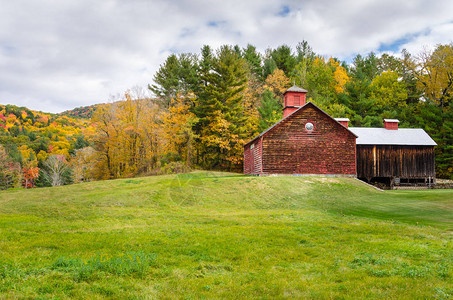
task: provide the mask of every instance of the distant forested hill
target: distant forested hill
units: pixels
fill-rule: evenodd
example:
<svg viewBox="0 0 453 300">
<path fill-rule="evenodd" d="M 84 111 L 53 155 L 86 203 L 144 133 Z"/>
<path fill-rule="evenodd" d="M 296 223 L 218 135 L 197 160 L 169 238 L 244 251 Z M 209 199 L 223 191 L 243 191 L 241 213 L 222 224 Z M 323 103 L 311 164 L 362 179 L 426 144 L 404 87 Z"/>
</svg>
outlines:
<svg viewBox="0 0 453 300">
<path fill-rule="evenodd" d="M 46 169 L 61 168 L 67 164 L 75 154 L 77 150 L 88 146 L 87 136 L 93 133 L 94 129 L 89 120 L 61 115 L 33 111 L 27 108 L 10 105 L 0 105 L 0 189 L 18 186 L 32 187 L 41 185 L 45 186 L 51 183 L 43 180 L 46 160 L 49 164 Z M 72 183 L 72 170 L 66 167 L 66 183 Z M 53 166 L 47 159 L 51 158 L 58 158 Z"/>
<path fill-rule="evenodd" d="M 101 104 L 96 104 L 94 105 L 86 106 L 74 108 L 75 109 L 65 111 L 59 114 L 60 115 L 78 118 L 88 119 L 92 118 L 93 115 L 95 111 L 99 106 Z"/>
</svg>

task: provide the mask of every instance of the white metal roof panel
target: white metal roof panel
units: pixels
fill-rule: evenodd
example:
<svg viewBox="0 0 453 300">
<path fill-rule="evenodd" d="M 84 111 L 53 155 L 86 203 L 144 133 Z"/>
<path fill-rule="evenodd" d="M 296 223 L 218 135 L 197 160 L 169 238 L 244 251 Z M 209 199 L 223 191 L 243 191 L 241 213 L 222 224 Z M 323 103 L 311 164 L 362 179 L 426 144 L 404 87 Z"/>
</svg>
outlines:
<svg viewBox="0 0 453 300">
<path fill-rule="evenodd" d="M 347 128 L 352 132 L 358 136 L 356 143 L 358 145 L 402 145 L 425 146 L 437 146 L 436 142 L 422 129 L 402 128 L 395 130 L 391 130 L 383 128 L 352 127 Z"/>
</svg>

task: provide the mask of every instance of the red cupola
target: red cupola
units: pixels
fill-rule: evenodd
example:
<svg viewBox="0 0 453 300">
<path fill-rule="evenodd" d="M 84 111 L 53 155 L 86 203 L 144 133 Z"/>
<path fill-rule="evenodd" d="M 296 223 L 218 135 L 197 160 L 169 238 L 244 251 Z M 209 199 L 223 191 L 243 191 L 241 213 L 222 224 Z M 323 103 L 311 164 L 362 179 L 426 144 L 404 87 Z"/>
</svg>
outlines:
<svg viewBox="0 0 453 300">
<path fill-rule="evenodd" d="M 305 104 L 306 98 L 305 100 L 305 96 L 308 91 L 304 89 L 298 87 L 294 85 L 292 87 L 285 91 L 284 96 L 284 101 L 283 118 L 287 117 L 289 115 Z"/>
</svg>

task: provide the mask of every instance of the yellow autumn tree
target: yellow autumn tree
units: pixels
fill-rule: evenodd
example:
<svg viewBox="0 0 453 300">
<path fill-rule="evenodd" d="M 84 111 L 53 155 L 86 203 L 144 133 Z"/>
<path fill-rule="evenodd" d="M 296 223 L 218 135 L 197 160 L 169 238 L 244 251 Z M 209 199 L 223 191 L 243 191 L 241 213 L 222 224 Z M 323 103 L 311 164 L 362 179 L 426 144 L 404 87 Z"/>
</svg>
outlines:
<svg viewBox="0 0 453 300">
<path fill-rule="evenodd" d="M 96 164 L 96 151 L 91 147 L 89 146 L 84 148 L 76 150 L 75 153 L 70 162 L 70 165 L 73 171 L 73 175 L 74 183 L 77 183 L 91 181 L 93 178 L 93 171 Z"/>
<path fill-rule="evenodd" d="M 193 101 L 195 96 L 191 93 L 189 94 L 183 97 L 182 95 L 178 94 L 176 98 L 171 100 L 171 104 L 167 112 L 163 113 L 162 122 L 163 120 L 162 127 L 164 134 L 164 151 L 167 157 L 173 156 L 173 160 L 180 160 L 190 167 L 194 153 L 194 143 L 195 135 L 192 129 L 192 125 L 196 121 L 196 117 L 193 113 L 189 111 L 190 107 L 189 103 Z"/>
<path fill-rule="evenodd" d="M 339 61 L 336 60 L 330 57 L 329 62 L 331 66 L 331 67 L 334 71 L 333 73 L 335 81 L 335 85 L 334 87 L 337 94 L 343 93 L 346 85 L 351 79 L 348 75 L 346 69 L 341 66 Z"/>
<path fill-rule="evenodd" d="M 92 138 L 97 152 L 95 170 L 94 172 L 97 179 L 108 179 L 117 177 L 116 167 L 117 155 L 118 149 L 116 141 L 119 134 L 119 130 L 115 114 L 116 104 L 112 103 L 99 106 L 92 118 L 93 124 L 96 129 L 96 135 Z"/>
<path fill-rule="evenodd" d="M 200 139 L 201 141 L 208 151 L 206 151 L 202 159 L 211 163 L 213 168 L 225 168 L 224 161 L 235 162 L 238 160 L 240 152 L 234 152 L 231 150 L 239 150 L 234 147 L 234 144 L 238 142 L 238 135 L 231 130 L 232 123 L 227 120 L 223 115 L 221 111 L 215 111 L 206 118 L 209 122 L 209 127 L 204 127 L 200 135 Z"/>
<path fill-rule="evenodd" d="M 416 75 L 418 80 L 417 85 L 424 93 L 425 98 L 432 103 L 443 108 L 445 106 L 451 101 L 453 92 L 453 43 L 446 45 L 437 45 L 436 49 L 432 52 L 427 50 L 423 51 L 419 56 L 417 60 L 416 71 Z"/>
<path fill-rule="evenodd" d="M 258 107 L 260 106 L 261 88 L 261 83 L 257 80 L 253 74 L 249 74 L 246 86 L 243 92 L 243 100 L 242 102 L 245 119 L 246 120 L 243 125 L 243 129 L 247 134 L 249 138 L 251 138 L 258 134 L 259 116 Z"/>
<path fill-rule="evenodd" d="M 160 119 L 156 105 L 152 103 L 149 99 L 137 99 L 133 100 L 130 95 L 126 93 L 124 100 L 102 106 L 98 108 L 93 118 L 97 130 L 97 134 L 94 138 L 95 147 L 98 152 L 95 176 L 100 179 L 126 177 L 148 173 L 158 165 L 158 160 L 162 151 L 162 136 L 161 129 L 159 125 Z"/>
<path fill-rule="evenodd" d="M 287 77 L 283 71 L 279 69 L 275 69 L 274 72 L 267 77 L 263 86 L 261 90 L 262 94 L 267 89 L 273 92 L 279 99 L 283 99 L 283 93 L 291 86 L 291 82 L 289 78 Z"/>
</svg>

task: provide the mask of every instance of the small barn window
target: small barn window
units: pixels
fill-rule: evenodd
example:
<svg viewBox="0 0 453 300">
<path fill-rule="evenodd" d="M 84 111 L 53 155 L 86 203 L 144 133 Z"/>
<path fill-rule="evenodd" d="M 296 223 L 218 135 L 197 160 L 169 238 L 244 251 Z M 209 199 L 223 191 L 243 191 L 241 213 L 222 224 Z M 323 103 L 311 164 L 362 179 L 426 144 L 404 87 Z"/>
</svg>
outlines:
<svg viewBox="0 0 453 300">
<path fill-rule="evenodd" d="M 308 122 L 305 124 L 305 129 L 308 131 L 312 131 L 314 129 L 314 125 L 312 123 Z"/>
<path fill-rule="evenodd" d="M 250 147 L 250 149 L 254 149 L 255 145 L 256 144 L 252 144 Z"/>
<path fill-rule="evenodd" d="M 300 96 L 294 96 L 294 106 L 300 106 Z"/>
</svg>

